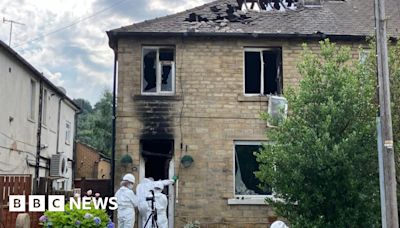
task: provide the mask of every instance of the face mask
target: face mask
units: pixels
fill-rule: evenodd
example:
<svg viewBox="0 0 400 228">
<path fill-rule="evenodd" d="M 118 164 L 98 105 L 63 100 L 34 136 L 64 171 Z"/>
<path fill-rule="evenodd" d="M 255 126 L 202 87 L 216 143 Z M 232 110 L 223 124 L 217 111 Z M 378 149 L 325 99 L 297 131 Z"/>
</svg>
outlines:
<svg viewBox="0 0 400 228">
<path fill-rule="evenodd" d="M 134 186 L 133 184 L 128 184 L 127 187 L 128 189 L 132 190 Z"/>
</svg>

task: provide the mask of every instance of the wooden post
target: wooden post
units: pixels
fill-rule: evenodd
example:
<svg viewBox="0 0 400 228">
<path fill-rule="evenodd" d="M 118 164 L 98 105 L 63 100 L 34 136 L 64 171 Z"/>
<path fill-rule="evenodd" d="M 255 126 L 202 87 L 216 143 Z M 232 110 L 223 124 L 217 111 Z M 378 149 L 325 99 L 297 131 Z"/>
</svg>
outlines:
<svg viewBox="0 0 400 228">
<path fill-rule="evenodd" d="M 393 228 L 398 228 L 398 218 L 396 184 L 396 178 L 394 157 L 393 138 L 392 127 L 391 110 L 389 73 L 388 60 L 388 53 L 386 31 L 385 0 L 375 0 L 375 10 L 377 45 L 377 61 L 378 73 L 379 95 L 379 103 L 381 122 L 382 123 L 381 128 L 382 131 L 381 138 L 383 145 L 382 151 L 383 165 L 383 174 L 385 190 L 385 201 L 380 203 L 384 204 L 385 209 L 384 211 L 385 215 L 382 215 L 382 227 Z"/>
</svg>

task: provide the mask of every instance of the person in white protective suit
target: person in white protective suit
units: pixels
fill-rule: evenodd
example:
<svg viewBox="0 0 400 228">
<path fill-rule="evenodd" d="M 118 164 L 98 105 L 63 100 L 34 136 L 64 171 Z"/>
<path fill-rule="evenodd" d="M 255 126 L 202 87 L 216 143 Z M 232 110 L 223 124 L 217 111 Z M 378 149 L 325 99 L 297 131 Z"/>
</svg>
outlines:
<svg viewBox="0 0 400 228">
<path fill-rule="evenodd" d="M 174 180 L 164 180 L 154 181 L 153 178 L 149 177 L 150 178 L 144 178 L 138 185 L 136 189 L 136 191 L 138 199 L 138 205 L 139 215 L 141 218 L 140 224 L 139 224 L 141 228 L 144 228 L 145 223 L 148 217 L 151 213 L 151 206 L 149 206 L 149 202 L 145 200 L 147 196 L 148 197 L 150 193 L 150 190 L 153 190 L 156 183 L 160 183 L 164 186 L 170 185 L 174 183 Z"/>
<path fill-rule="evenodd" d="M 121 188 L 116 192 L 115 196 L 117 200 L 118 208 L 118 228 L 133 228 L 135 221 L 135 210 L 134 208 L 138 206 L 138 201 L 133 189 L 135 181 L 135 177 L 131 174 L 125 174 L 121 182 Z"/>
<path fill-rule="evenodd" d="M 270 227 L 271 228 L 290 228 L 283 222 L 278 220 L 278 221 L 273 222 Z"/>
<path fill-rule="evenodd" d="M 154 204 L 157 214 L 157 222 L 158 228 L 168 228 L 167 208 L 168 204 L 168 200 L 166 195 L 162 193 L 164 186 L 161 182 L 155 182 L 154 187 Z"/>
</svg>

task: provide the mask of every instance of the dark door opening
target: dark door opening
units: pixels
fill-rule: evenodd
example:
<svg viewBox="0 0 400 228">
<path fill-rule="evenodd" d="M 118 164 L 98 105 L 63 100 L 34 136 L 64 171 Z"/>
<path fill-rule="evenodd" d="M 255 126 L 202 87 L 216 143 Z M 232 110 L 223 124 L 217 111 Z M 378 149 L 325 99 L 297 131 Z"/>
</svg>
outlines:
<svg viewBox="0 0 400 228">
<path fill-rule="evenodd" d="M 143 158 L 145 162 L 145 177 L 151 177 L 155 180 L 160 180 L 169 179 L 169 164 L 173 156 L 173 140 L 164 140 L 156 139 L 158 140 L 150 139 L 141 140 L 141 153 Z"/>
</svg>

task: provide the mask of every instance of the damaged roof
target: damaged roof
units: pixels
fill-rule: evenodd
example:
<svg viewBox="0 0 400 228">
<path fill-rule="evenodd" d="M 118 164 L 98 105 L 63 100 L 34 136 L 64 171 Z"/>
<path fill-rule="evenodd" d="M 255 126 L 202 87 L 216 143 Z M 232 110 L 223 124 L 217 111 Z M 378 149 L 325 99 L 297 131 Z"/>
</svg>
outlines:
<svg viewBox="0 0 400 228">
<path fill-rule="evenodd" d="M 374 0 L 323 0 L 320 7 L 307 7 L 297 3 L 296 9 L 274 10 L 244 10 L 238 5 L 244 1 L 230 0 L 218 0 L 189 10 L 175 14 L 149 20 L 112 30 L 107 32 L 110 39 L 111 47 L 116 37 L 123 36 L 158 35 L 171 36 L 181 35 L 210 36 L 233 36 L 246 35 L 255 37 L 259 36 L 282 37 L 308 37 L 329 36 L 366 37 L 374 34 Z M 393 37 L 398 37 L 400 32 L 400 3 L 395 2 L 399 0 L 386 0 L 386 13 L 388 17 L 388 34 Z"/>
</svg>

